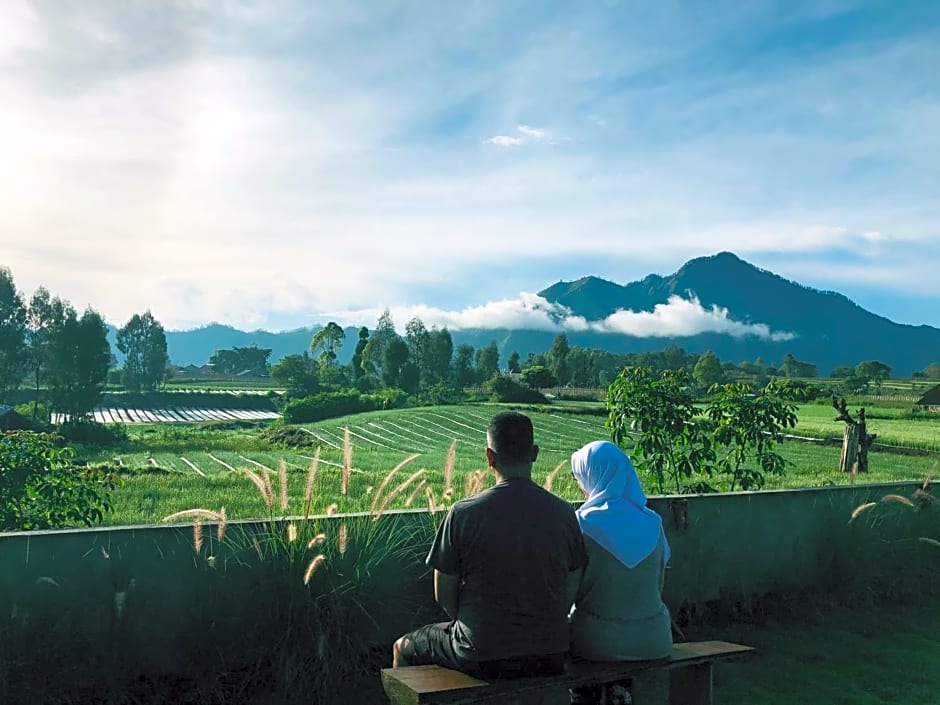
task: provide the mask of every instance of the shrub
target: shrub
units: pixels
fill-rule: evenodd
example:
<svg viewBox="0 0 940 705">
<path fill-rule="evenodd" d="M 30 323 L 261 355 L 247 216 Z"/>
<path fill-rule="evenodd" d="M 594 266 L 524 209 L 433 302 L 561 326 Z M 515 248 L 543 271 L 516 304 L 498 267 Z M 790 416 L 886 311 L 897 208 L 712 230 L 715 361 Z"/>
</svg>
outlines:
<svg viewBox="0 0 940 705">
<path fill-rule="evenodd" d="M 284 420 L 288 423 L 310 423 L 341 416 L 375 410 L 401 408 L 409 403 L 409 397 L 403 390 L 391 388 L 371 394 L 360 394 L 358 390 L 352 389 L 317 394 L 292 401 L 285 405 L 283 411 Z"/>
<path fill-rule="evenodd" d="M 89 421 L 76 421 L 59 425 L 58 432 L 68 443 L 107 446 L 123 443 L 128 440 L 127 430 L 123 425 L 117 424 L 106 425 Z"/>
<path fill-rule="evenodd" d="M 75 469 L 71 467 L 72 451 L 53 434 L 19 431 L 3 434 L 0 438 L 0 531 L 49 529 L 80 525 L 90 526 L 100 522 L 105 512 L 111 509 L 110 494 L 120 482 L 112 475 L 93 468 Z"/>
<path fill-rule="evenodd" d="M 539 391 L 515 382 L 509 375 L 496 374 L 484 384 L 484 389 L 490 396 L 490 400 L 494 402 L 513 403 L 548 403 L 548 399 Z"/>
</svg>

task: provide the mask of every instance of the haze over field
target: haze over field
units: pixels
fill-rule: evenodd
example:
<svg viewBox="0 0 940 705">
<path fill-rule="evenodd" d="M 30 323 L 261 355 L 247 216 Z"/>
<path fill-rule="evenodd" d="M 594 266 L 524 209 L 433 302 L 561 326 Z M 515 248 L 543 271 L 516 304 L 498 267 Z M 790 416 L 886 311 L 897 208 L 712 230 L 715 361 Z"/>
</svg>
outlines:
<svg viewBox="0 0 940 705">
<path fill-rule="evenodd" d="M 148 307 L 171 330 L 217 321 L 245 328 L 287 329 L 331 320 L 372 325 L 382 308 L 390 305 L 400 326 L 412 315 L 450 327 L 558 327 L 559 308 L 533 294 L 552 282 L 594 275 L 622 283 L 674 271 L 690 258 L 726 250 L 802 284 L 841 291 L 867 309 L 901 322 L 939 326 L 940 184 L 940 4 L 933 2 L 768 2 L 751 5 L 600 1 L 557 5 L 547 3 L 273 2 L 75 3 L 9 0 L 0 7 L 0 259 L 28 294 L 41 284 L 80 307 L 91 304 L 116 325 Z M 590 319 L 567 316 L 564 327 L 672 336 L 706 332 L 783 339 L 791 332 L 683 297 L 643 312 Z"/>
</svg>

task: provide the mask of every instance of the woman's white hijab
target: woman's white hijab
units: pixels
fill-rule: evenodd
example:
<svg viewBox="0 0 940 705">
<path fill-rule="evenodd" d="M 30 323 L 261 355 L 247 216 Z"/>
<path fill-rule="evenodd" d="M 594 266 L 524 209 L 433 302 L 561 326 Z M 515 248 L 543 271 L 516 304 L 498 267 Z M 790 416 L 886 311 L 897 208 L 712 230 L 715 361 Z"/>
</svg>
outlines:
<svg viewBox="0 0 940 705">
<path fill-rule="evenodd" d="M 597 441 L 588 444 L 572 455 L 571 462 L 573 475 L 588 495 L 586 502 L 578 509 L 577 514 L 582 531 L 629 568 L 633 568 L 654 551 L 661 537 L 664 545 L 664 560 L 669 561 L 670 549 L 663 530 L 661 517 L 646 506 L 646 497 L 642 489 L 634 467 L 623 451 L 613 443 L 606 441 Z"/>
</svg>

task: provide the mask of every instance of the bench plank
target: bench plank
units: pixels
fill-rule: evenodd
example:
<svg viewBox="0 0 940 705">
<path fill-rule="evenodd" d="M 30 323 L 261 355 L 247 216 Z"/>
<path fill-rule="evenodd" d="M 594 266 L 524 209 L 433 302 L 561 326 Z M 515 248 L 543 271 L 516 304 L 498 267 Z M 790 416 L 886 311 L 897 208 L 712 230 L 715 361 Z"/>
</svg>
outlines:
<svg viewBox="0 0 940 705">
<path fill-rule="evenodd" d="M 690 693 L 708 684 L 706 699 L 681 701 L 697 705 L 710 703 L 711 662 L 739 657 L 754 652 L 753 648 L 721 641 L 675 643 L 671 658 L 654 661 L 622 662 L 589 662 L 569 664 L 564 674 L 546 677 L 501 680 L 486 682 L 463 673 L 436 666 L 421 666 L 382 670 L 383 686 L 393 705 L 459 705 L 497 701 L 508 696 L 599 684 L 628 679 L 638 674 L 661 670 L 681 669 L 674 676 L 677 695 L 682 692 Z M 682 671 L 692 671 L 680 677 Z"/>
</svg>

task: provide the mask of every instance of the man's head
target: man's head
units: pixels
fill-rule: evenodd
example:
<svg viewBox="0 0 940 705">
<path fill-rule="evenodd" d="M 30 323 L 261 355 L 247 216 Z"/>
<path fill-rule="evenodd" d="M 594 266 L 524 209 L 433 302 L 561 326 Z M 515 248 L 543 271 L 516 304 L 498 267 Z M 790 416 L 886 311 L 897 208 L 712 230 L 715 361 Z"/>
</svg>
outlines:
<svg viewBox="0 0 940 705">
<path fill-rule="evenodd" d="M 530 478 L 532 465 L 537 457 L 539 448 L 534 443 L 534 434 L 531 420 L 523 414 L 516 412 L 504 412 L 492 418 L 487 428 L 487 447 L 486 454 L 489 466 L 505 478 Z"/>
</svg>

